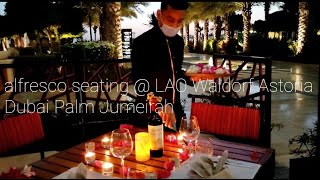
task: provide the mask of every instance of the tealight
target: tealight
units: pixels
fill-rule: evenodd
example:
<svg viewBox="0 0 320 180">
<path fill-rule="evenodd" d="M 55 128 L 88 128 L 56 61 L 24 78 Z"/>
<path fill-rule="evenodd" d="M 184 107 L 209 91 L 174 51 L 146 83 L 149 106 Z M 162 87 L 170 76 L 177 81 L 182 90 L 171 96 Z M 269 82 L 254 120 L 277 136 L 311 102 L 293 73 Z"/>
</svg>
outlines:
<svg viewBox="0 0 320 180">
<path fill-rule="evenodd" d="M 112 176 L 114 170 L 113 169 L 113 164 L 108 162 L 104 162 L 102 166 L 102 174 L 106 176 Z"/>
<path fill-rule="evenodd" d="M 85 162 L 88 164 L 90 164 L 94 162 L 96 158 L 96 156 L 94 152 L 87 152 L 85 155 Z"/>
<path fill-rule="evenodd" d="M 104 137 L 101 141 L 101 144 L 103 148 L 109 148 L 110 144 L 110 139 L 108 137 Z"/>
</svg>

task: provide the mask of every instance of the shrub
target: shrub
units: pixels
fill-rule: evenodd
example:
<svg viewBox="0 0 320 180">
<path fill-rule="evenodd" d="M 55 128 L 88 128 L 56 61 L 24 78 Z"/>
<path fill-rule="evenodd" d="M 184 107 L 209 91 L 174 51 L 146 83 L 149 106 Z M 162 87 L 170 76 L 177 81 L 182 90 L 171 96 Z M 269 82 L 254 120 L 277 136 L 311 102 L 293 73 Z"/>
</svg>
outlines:
<svg viewBox="0 0 320 180">
<path fill-rule="evenodd" d="M 286 57 L 292 55 L 293 55 L 292 51 L 290 50 L 287 42 L 282 40 L 282 41 L 277 40 L 279 39 L 274 39 L 264 38 L 257 36 L 251 36 L 250 39 L 250 53 L 251 55 L 260 56 L 275 56 Z"/>
<path fill-rule="evenodd" d="M 298 45 L 297 41 L 295 41 L 291 39 L 290 39 L 286 42 L 288 42 L 288 48 L 290 49 L 291 53 L 292 54 L 296 54 L 297 53 L 297 49 Z"/>
<path fill-rule="evenodd" d="M 114 57 L 115 46 L 112 43 L 104 41 L 97 41 L 93 42 L 80 42 L 62 45 L 61 48 L 61 53 L 63 57 L 64 60 L 83 60 L 87 61 L 94 60 L 99 60 L 110 59 Z"/>
</svg>

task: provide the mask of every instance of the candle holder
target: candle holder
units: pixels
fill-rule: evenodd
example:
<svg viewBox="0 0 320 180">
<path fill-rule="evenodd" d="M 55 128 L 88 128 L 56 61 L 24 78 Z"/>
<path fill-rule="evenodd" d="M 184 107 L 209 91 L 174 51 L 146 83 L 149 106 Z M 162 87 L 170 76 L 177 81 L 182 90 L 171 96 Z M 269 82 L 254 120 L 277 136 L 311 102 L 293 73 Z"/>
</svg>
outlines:
<svg viewBox="0 0 320 180">
<path fill-rule="evenodd" d="M 110 147 L 110 139 L 108 137 L 105 137 L 101 140 L 101 144 L 103 148 L 105 148 L 109 149 Z"/>
<path fill-rule="evenodd" d="M 94 162 L 96 158 L 96 156 L 94 152 L 87 152 L 85 155 L 85 160 L 86 164 L 90 164 Z"/>
<path fill-rule="evenodd" d="M 95 152 L 95 143 L 93 142 L 88 142 L 86 143 L 85 144 L 85 148 L 86 152 Z"/>
<path fill-rule="evenodd" d="M 140 162 L 148 161 L 150 159 L 150 155 L 149 134 L 146 132 L 140 132 L 135 134 L 135 148 L 136 160 Z"/>
<path fill-rule="evenodd" d="M 113 164 L 108 162 L 104 162 L 102 166 L 102 174 L 105 176 L 112 176 L 114 170 L 113 166 L 114 168 Z"/>
</svg>

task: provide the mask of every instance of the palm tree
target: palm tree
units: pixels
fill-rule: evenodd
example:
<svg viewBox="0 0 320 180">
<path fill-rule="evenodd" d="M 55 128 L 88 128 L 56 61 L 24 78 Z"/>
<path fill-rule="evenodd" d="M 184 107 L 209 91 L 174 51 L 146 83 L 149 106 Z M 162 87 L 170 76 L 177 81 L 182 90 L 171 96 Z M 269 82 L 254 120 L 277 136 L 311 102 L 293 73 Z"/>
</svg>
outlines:
<svg viewBox="0 0 320 180">
<path fill-rule="evenodd" d="M 190 9 L 189 7 L 188 14 L 186 19 L 189 23 L 190 22 L 194 21 L 194 24 L 195 32 L 198 32 L 200 30 L 199 23 L 200 20 L 205 20 L 204 27 L 204 35 L 203 50 L 205 49 L 207 41 L 208 41 L 209 21 L 209 19 L 213 18 L 219 11 L 220 14 L 220 11 L 218 7 L 219 3 L 215 2 L 191 2 Z M 198 34 L 199 33 L 195 33 L 194 38 L 194 48 L 196 47 L 199 39 Z M 202 13 L 199 13 L 199 9 L 203 9 Z"/>
<path fill-rule="evenodd" d="M 100 25 L 99 19 L 100 17 L 101 11 L 102 13 L 99 3 L 95 2 L 80 2 L 80 5 L 78 6 L 77 7 L 82 9 L 85 15 L 84 17 L 83 15 L 83 22 L 87 25 L 89 26 L 90 38 L 91 42 L 92 40 L 92 26 L 95 27 L 95 26 L 99 27 Z"/>
<path fill-rule="evenodd" d="M 187 48 L 189 45 L 189 40 L 190 34 L 189 27 L 189 23 L 187 22 L 184 23 L 184 28 L 186 32 L 185 45 Z"/>
<path fill-rule="evenodd" d="M 230 13 L 226 13 L 223 19 L 224 29 L 224 38 L 226 43 L 228 44 L 230 40 L 230 28 L 229 19 Z"/>
<path fill-rule="evenodd" d="M 145 2 L 104 2 L 102 5 L 102 13 L 100 19 L 100 28 L 101 40 L 107 41 L 114 42 L 116 55 L 115 53 L 115 58 L 121 59 L 123 58 L 122 51 L 121 25 L 121 16 L 124 17 L 137 17 L 136 11 L 141 12 L 140 8 L 139 10 L 139 5 L 145 6 L 149 4 Z"/>
<path fill-rule="evenodd" d="M 213 33 L 214 39 L 215 39 L 219 40 L 221 36 L 222 23 L 221 16 L 214 16 L 216 17 L 212 20 L 214 21 L 213 26 Z"/>
<path fill-rule="evenodd" d="M 101 40 L 106 41 L 113 42 L 115 46 L 115 53 L 116 53 L 114 58 L 121 59 L 123 58 L 122 51 L 121 30 L 121 2 L 106 2 L 103 4 L 102 13 L 100 19 L 100 25 Z"/>
<path fill-rule="evenodd" d="M 204 38 L 203 47 L 203 51 L 205 51 L 208 40 L 209 34 L 209 19 L 206 19 L 204 23 Z"/>
<path fill-rule="evenodd" d="M 305 43 L 307 40 L 308 21 L 309 11 L 308 2 L 299 2 L 299 17 L 298 34 L 298 41 L 297 54 L 299 54 L 303 52 L 303 50 Z"/>
<path fill-rule="evenodd" d="M 242 3 L 243 7 L 242 9 L 243 23 L 243 52 L 245 53 L 249 52 L 249 41 L 250 27 L 251 23 L 250 23 L 252 11 L 251 10 L 253 3 L 251 2 L 244 2 Z"/>
</svg>

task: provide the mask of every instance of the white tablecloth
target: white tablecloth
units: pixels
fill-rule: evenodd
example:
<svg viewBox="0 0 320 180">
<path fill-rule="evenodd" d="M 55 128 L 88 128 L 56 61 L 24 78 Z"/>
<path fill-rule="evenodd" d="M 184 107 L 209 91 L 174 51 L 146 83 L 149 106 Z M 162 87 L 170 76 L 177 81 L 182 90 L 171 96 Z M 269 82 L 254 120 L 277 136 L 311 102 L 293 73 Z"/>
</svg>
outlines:
<svg viewBox="0 0 320 180">
<path fill-rule="evenodd" d="M 258 171 L 260 169 L 261 165 L 253 163 L 236 160 L 230 159 L 228 159 L 228 163 L 229 164 L 225 165 L 226 171 L 220 174 L 219 173 L 214 177 L 212 178 L 223 179 L 253 179 Z M 201 154 L 196 154 L 183 163 L 180 167 L 172 171 L 171 176 L 167 179 L 191 179 L 191 177 L 189 177 L 188 173 L 190 169 L 189 164 L 196 160 Z M 219 159 L 215 156 L 211 158 L 216 161 Z"/>
<path fill-rule="evenodd" d="M 260 169 L 261 165 L 253 163 L 236 160 L 232 159 L 228 159 L 228 164 L 225 165 L 225 170 L 221 173 L 216 174 L 213 178 L 214 179 L 253 179 L 258 171 Z M 183 163 L 179 166 L 181 167 L 175 169 L 171 172 L 171 176 L 166 179 L 192 179 L 188 174 L 188 173 L 190 169 L 189 164 L 198 159 L 199 155 L 200 156 L 204 154 L 195 154 L 195 155 L 191 157 Z M 100 173 L 88 170 L 87 179 L 119 179 L 118 177 L 104 176 Z M 67 179 L 68 175 L 74 171 L 76 171 L 76 167 L 74 167 L 63 173 L 53 178 L 54 179 Z M 214 156 L 211 158 L 215 161 L 219 160 L 218 159 L 218 157 Z"/>
<path fill-rule="evenodd" d="M 106 176 L 105 176 L 100 173 L 93 171 L 88 170 L 87 177 L 87 179 L 119 179 L 118 177 Z M 74 167 L 65 172 L 53 178 L 54 179 L 68 179 L 68 175 L 73 172 L 77 170 L 77 167 Z"/>
</svg>

